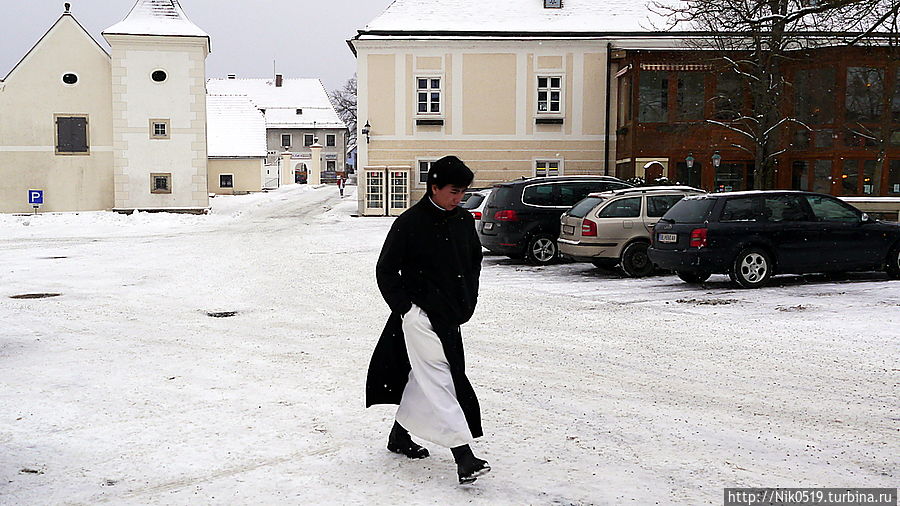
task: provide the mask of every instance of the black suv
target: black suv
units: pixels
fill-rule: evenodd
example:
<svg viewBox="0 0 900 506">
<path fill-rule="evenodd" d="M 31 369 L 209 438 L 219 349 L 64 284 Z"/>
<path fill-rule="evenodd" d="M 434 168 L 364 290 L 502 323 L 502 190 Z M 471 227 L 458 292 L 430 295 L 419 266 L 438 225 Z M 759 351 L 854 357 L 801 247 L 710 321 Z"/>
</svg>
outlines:
<svg viewBox="0 0 900 506">
<path fill-rule="evenodd" d="M 556 176 L 525 179 L 495 185 L 487 201 L 482 220 L 478 232 L 482 245 L 490 251 L 514 258 L 527 258 L 531 263 L 548 264 L 556 260 L 558 255 L 557 240 L 560 230 L 560 215 L 590 193 L 614 190 L 632 186 L 616 178 L 607 176 Z"/>
<path fill-rule="evenodd" d="M 682 280 L 692 283 L 705 281 L 712 273 L 726 273 L 743 288 L 761 287 L 773 274 L 885 270 L 893 280 L 900 278 L 900 224 L 878 221 L 835 197 L 816 193 L 793 191 L 749 191 L 720 193 L 685 198 L 673 206 L 659 221 L 655 227 L 649 257 L 658 267 L 674 270 Z"/>
</svg>

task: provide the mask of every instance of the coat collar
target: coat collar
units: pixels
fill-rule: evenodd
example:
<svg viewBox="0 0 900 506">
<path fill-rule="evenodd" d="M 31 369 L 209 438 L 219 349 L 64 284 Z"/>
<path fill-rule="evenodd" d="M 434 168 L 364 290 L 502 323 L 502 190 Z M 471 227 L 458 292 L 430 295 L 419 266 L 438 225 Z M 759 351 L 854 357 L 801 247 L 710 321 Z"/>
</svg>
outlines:
<svg viewBox="0 0 900 506">
<path fill-rule="evenodd" d="M 419 201 L 419 205 L 426 209 L 427 215 L 440 219 L 444 219 L 452 217 L 458 214 L 460 210 L 459 206 L 449 211 L 442 208 L 437 205 L 426 195 Z"/>
</svg>

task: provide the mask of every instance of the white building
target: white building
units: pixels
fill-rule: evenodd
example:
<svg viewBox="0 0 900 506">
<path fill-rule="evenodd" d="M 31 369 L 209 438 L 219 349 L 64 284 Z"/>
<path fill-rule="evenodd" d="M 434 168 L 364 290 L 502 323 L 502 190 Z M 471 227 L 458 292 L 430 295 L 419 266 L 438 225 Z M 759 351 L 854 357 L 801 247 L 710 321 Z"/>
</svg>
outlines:
<svg viewBox="0 0 900 506">
<path fill-rule="evenodd" d="M 210 49 L 209 36 L 186 17 L 177 0 L 139 0 L 123 21 L 105 30 L 103 35 L 112 48 L 113 106 L 115 208 L 120 210 L 143 209 L 204 209 L 208 207 L 207 178 L 205 61 Z"/>
</svg>

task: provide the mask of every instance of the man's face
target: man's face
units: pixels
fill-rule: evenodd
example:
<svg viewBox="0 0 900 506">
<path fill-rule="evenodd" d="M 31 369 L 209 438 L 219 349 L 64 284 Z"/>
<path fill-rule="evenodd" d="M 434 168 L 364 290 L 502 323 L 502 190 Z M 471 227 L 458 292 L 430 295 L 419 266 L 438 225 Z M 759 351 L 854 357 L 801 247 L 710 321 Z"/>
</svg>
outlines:
<svg viewBox="0 0 900 506">
<path fill-rule="evenodd" d="M 431 198 L 434 203 L 446 210 L 452 210 L 458 206 L 463 197 L 467 187 L 463 187 L 451 185 L 446 185 L 442 188 L 438 188 L 437 185 L 432 185 L 432 194 Z"/>
</svg>

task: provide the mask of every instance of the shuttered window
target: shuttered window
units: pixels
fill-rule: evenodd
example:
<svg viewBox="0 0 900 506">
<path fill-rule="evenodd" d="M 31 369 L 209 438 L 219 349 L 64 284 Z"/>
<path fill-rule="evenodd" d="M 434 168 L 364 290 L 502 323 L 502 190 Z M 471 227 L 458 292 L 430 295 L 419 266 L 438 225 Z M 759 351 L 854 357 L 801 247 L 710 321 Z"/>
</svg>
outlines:
<svg viewBox="0 0 900 506">
<path fill-rule="evenodd" d="M 55 117 L 56 125 L 56 154 L 85 154 L 89 153 L 88 129 L 88 120 L 87 116 L 64 116 L 60 115 Z"/>
</svg>

